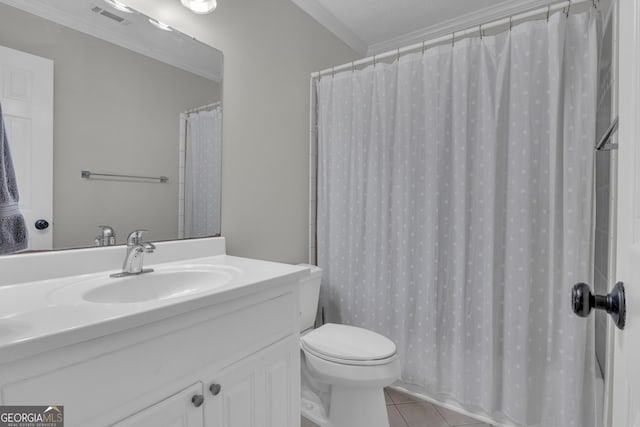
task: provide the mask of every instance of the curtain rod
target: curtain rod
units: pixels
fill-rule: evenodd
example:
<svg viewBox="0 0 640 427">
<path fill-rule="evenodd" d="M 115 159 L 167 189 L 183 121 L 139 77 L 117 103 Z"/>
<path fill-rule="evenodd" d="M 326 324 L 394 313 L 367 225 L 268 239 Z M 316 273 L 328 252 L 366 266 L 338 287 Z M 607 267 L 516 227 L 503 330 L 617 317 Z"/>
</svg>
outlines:
<svg viewBox="0 0 640 427">
<path fill-rule="evenodd" d="M 502 18 L 483 24 L 475 25 L 467 29 L 453 32 L 433 39 L 427 40 L 372 56 L 338 66 L 333 67 L 317 72 L 311 74 L 312 79 L 316 79 L 324 75 L 346 70 L 368 64 L 374 64 L 378 60 L 400 55 L 420 49 L 424 52 L 426 48 L 448 41 L 453 43 L 457 39 L 463 38 L 473 34 L 484 35 L 485 30 L 494 28 L 507 24 L 511 25 L 515 21 L 521 21 L 547 13 L 547 19 L 552 12 L 568 8 L 567 14 L 570 11 L 571 7 L 587 3 L 591 3 L 595 6 L 597 0 L 569 0 L 539 8 Z"/>
<path fill-rule="evenodd" d="M 184 111 L 183 114 L 189 114 L 191 113 L 203 111 L 216 108 L 216 107 L 221 105 L 221 104 L 220 100 L 219 102 L 215 102 L 210 104 L 198 107 L 188 110 Z"/>
</svg>

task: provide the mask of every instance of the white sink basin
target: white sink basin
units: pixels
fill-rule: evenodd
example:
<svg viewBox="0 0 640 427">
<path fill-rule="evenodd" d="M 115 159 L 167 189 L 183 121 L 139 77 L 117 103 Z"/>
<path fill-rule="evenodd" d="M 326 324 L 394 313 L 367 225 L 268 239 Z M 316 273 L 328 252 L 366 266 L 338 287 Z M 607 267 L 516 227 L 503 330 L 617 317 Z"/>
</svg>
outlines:
<svg viewBox="0 0 640 427">
<path fill-rule="evenodd" d="M 58 289 L 50 294 L 50 299 L 57 301 L 66 301 L 82 299 L 89 302 L 106 304 L 139 303 L 172 299 L 190 296 L 217 289 L 231 282 L 234 273 L 234 269 L 211 266 L 189 266 L 164 267 L 153 272 L 117 278 L 113 278 L 106 275 L 84 279 L 67 286 Z"/>
<path fill-rule="evenodd" d="M 185 271 L 162 271 L 147 273 L 141 275 L 112 279 L 101 285 L 85 293 L 82 297 L 87 301 L 99 303 L 131 303 L 180 297 L 200 292 L 224 285 L 231 280 L 231 274 L 223 271 L 208 271 L 189 270 Z"/>
</svg>

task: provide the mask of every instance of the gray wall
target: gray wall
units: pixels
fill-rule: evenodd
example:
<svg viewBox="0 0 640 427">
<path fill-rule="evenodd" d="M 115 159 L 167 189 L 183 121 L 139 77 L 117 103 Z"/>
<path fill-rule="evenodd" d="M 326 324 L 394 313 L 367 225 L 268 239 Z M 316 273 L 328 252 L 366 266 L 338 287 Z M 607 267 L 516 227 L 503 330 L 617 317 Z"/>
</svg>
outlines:
<svg viewBox="0 0 640 427">
<path fill-rule="evenodd" d="M 154 240 L 177 239 L 178 219 L 178 163 L 179 115 L 183 110 L 221 100 L 221 88 L 218 84 L 87 35 L 0 4 L 0 44 L 12 48 L 54 60 L 54 248 L 92 245 L 99 224 L 110 224 L 116 228 L 119 243 L 126 237 L 126 233 L 135 228 L 150 229 L 149 238 Z M 114 172 L 156 176 L 165 175 L 170 178 L 170 184 L 159 184 L 86 180 L 79 178 L 82 168 L 98 172 Z"/>
<path fill-rule="evenodd" d="M 196 37 L 223 52 L 225 56 L 223 146 L 222 234 L 226 236 L 229 254 L 293 263 L 306 261 L 308 252 L 308 216 L 309 84 L 310 72 L 357 59 L 357 54 L 288 0 L 219 0 L 217 10 L 211 14 L 198 16 L 183 8 L 177 0 L 128 0 L 127 4 Z"/>
</svg>

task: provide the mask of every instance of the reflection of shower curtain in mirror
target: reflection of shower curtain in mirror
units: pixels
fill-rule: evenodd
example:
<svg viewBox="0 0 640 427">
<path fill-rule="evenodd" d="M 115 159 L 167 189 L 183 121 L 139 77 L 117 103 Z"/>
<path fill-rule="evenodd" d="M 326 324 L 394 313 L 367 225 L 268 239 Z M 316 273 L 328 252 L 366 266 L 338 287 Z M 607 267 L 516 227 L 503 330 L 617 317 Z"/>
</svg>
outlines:
<svg viewBox="0 0 640 427">
<path fill-rule="evenodd" d="M 211 236 L 220 232 L 221 187 L 221 130 L 222 116 L 221 107 L 217 106 L 213 110 L 194 112 L 187 115 L 184 197 L 184 238 Z"/>
</svg>

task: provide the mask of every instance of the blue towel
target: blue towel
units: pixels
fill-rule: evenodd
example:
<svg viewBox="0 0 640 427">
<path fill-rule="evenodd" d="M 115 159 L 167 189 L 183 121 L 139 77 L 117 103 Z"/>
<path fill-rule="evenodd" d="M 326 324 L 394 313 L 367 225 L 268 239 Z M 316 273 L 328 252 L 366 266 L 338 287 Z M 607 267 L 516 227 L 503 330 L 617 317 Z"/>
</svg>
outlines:
<svg viewBox="0 0 640 427">
<path fill-rule="evenodd" d="M 9 144 L 5 128 L 1 104 L 0 106 L 0 254 L 6 254 L 26 249 L 28 245 L 28 230 L 23 216 L 19 208 L 19 194 L 12 160 L 9 148 Z"/>
</svg>

